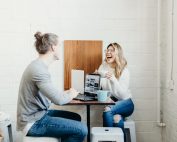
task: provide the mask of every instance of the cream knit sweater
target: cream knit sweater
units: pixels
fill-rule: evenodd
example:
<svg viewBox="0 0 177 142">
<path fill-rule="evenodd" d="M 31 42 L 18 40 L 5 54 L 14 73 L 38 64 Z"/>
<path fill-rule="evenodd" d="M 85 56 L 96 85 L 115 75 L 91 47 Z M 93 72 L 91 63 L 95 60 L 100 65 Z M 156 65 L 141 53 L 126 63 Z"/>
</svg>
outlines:
<svg viewBox="0 0 177 142">
<path fill-rule="evenodd" d="M 101 76 L 101 86 L 103 90 L 109 90 L 113 96 L 120 100 L 124 100 L 130 98 L 132 98 L 131 91 L 130 93 L 129 86 L 129 72 L 127 68 L 124 68 L 124 69 L 119 79 L 118 79 L 114 76 L 115 72 L 115 70 L 109 66 L 105 61 L 103 64 L 101 64 L 98 70 L 98 72 Z M 105 78 L 105 76 L 106 72 L 110 72 L 114 74 L 113 75 L 110 79 Z"/>
</svg>

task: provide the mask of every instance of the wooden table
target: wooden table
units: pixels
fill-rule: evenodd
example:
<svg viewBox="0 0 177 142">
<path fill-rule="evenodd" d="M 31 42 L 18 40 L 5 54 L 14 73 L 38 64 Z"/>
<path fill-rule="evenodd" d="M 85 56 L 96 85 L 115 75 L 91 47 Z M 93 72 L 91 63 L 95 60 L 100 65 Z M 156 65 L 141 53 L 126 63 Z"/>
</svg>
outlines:
<svg viewBox="0 0 177 142">
<path fill-rule="evenodd" d="M 72 100 L 71 102 L 66 105 L 86 105 L 87 119 L 88 134 L 87 138 L 87 142 L 90 142 L 90 106 L 93 105 L 113 105 L 116 103 L 112 102 L 106 102 L 92 101 L 86 101 Z"/>
</svg>

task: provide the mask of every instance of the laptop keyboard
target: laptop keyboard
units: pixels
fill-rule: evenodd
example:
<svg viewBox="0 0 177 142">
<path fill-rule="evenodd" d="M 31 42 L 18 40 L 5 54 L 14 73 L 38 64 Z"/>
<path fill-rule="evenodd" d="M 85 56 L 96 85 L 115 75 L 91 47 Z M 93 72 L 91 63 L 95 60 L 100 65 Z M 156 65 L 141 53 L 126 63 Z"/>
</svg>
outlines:
<svg viewBox="0 0 177 142">
<path fill-rule="evenodd" d="M 80 94 L 75 98 L 73 99 L 84 101 L 90 101 L 97 100 L 96 97 L 88 96 L 86 96 L 83 94 L 78 93 Z"/>
</svg>

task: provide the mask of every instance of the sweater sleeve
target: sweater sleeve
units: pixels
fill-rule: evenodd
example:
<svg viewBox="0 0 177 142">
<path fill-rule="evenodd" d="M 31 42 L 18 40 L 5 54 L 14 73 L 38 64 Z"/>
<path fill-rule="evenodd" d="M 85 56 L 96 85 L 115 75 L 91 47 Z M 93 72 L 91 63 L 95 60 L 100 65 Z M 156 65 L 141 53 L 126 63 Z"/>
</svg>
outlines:
<svg viewBox="0 0 177 142">
<path fill-rule="evenodd" d="M 48 72 L 44 72 L 44 71 L 42 72 L 36 72 L 33 76 L 33 80 L 37 86 L 40 92 L 55 104 L 58 105 L 60 105 L 65 104 L 69 102 L 73 99 L 71 95 L 72 94 L 67 93 L 66 91 L 64 92 L 59 92 L 59 90 L 52 84 L 50 74 Z"/>
<path fill-rule="evenodd" d="M 112 84 L 111 86 L 113 91 L 113 95 L 118 98 L 126 98 L 128 94 L 129 86 L 129 73 L 128 69 L 125 68 L 120 77 L 119 80 L 114 76 L 110 79 L 110 83 Z"/>
<path fill-rule="evenodd" d="M 101 64 L 98 69 L 98 73 L 100 74 L 102 78 L 104 78 L 107 71 L 105 71 L 104 66 L 105 65 Z"/>
</svg>

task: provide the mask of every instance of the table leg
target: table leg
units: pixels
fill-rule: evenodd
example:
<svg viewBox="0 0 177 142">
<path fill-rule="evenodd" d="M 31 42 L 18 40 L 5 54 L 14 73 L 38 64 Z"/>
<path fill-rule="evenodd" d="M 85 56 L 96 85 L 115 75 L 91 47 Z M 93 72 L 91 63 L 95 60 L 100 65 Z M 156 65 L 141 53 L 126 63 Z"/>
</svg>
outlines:
<svg viewBox="0 0 177 142">
<path fill-rule="evenodd" d="M 85 106 L 87 107 L 87 123 L 88 131 L 87 142 L 90 142 L 90 105 Z"/>
</svg>

